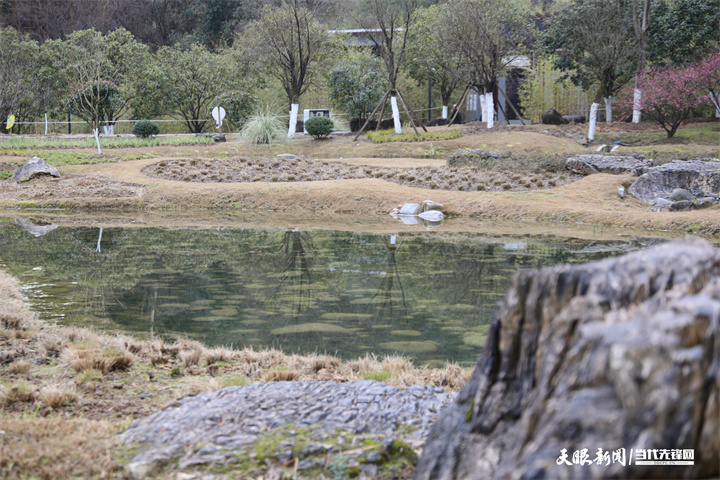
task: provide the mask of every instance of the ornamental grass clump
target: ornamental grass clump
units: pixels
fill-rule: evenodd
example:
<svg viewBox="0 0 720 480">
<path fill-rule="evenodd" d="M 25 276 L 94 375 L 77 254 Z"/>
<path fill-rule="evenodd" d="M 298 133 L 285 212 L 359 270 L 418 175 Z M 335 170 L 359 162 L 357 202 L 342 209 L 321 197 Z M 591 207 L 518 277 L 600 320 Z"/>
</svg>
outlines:
<svg viewBox="0 0 720 480">
<path fill-rule="evenodd" d="M 266 144 L 279 143 L 285 141 L 285 126 L 280 116 L 275 114 L 270 107 L 267 106 L 254 113 L 245 124 L 241 130 L 239 138 L 241 142 L 258 145 L 259 144 Z"/>
</svg>

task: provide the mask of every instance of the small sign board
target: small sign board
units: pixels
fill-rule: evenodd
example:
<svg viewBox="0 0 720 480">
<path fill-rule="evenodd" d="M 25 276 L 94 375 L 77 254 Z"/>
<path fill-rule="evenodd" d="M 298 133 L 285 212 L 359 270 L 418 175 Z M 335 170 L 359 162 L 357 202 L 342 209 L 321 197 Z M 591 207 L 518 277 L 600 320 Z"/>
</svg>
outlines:
<svg viewBox="0 0 720 480">
<path fill-rule="evenodd" d="M 303 123 L 311 117 L 317 116 L 321 116 L 330 117 L 330 109 L 304 109 Z M 304 133 L 307 134 L 307 132 L 304 128 Z"/>
<path fill-rule="evenodd" d="M 226 115 L 226 112 L 224 108 L 219 106 L 215 106 L 217 107 L 214 107 L 211 113 L 216 123 L 216 128 L 220 129 L 222 125 L 222 121 Z"/>
</svg>

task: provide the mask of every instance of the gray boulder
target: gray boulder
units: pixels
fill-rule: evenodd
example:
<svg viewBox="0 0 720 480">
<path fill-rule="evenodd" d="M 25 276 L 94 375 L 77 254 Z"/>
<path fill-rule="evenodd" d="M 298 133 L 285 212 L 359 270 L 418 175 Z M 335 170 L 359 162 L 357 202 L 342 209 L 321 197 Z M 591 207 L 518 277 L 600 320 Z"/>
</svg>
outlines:
<svg viewBox="0 0 720 480">
<path fill-rule="evenodd" d="M 517 273 L 504 300 L 499 305 L 484 348 L 470 381 L 434 424 L 416 469 L 415 479 L 472 479 L 703 478 L 720 476 L 720 335 L 720 251 L 704 240 L 687 238 L 619 257 L 577 266 L 565 265 Z M 639 452 L 662 455 L 693 455 L 693 465 L 637 465 Z"/>
<path fill-rule="evenodd" d="M 590 154 L 583 154 L 568 158 L 565 165 L 566 169 L 576 173 L 587 175 L 595 173 L 600 173 L 623 174 L 628 173 L 638 176 L 648 171 L 652 166 L 652 160 L 641 155 L 621 156 Z"/>
<path fill-rule="evenodd" d="M 561 117 L 569 122 L 580 123 L 585 123 L 587 118 L 583 115 L 564 115 L 566 116 Z"/>
<path fill-rule="evenodd" d="M 688 190 L 699 190 L 716 196 L 720 191 L 720 159 L 694 159 L 692 160 L 676 160 L 661 166 L 651 168 L 645 173 L 629 188 L 629 192 L 641 200 L 652 204 L 659 197 L 668 198 L 675 189 L 680 188 Z"/>
<path fill-rule="evenodd" d="M 565 119 L 562 115 L 553 108 L 550 108 L 542 115 L 541 120 L 542 124 L 560 125 L 569 123 L 569 121 Z"/>
<path fill-rule="evenodd" d="M 670 194 L 669 199 L 676 202 L 685 200 L 690 202 L 695 200 L 695 195 L 688 190 L 683 188 L 675 188 Z"/>
<path fill-rule="evenodd" d="M 17 183 L 20 183 L 28 181 L 38 176 L 45 175 L 49 175 L 55 177 L 60 177 L 59 171 L 39 157 L 33 157 L 27 162 L 15 171 L 14 178 Z"/>
<path fill-rule="evenodd" d="M 441 211 L 443 209 L 443 205 L 438 203 L 431 200 L 424 200 L 422 203 L 422 212 L 425 212 L 433 210 L 437 210 Z"/>
<path fill-rule="evenodd" d="M 213 138 L 216 143 L 225 142 L 226 142 L 226 138 L 224 134 L 218 133 L 200 133 L 202 134 L 197 134 L 197 136 L 202 136 L 209 137 Z"/>
</svg>

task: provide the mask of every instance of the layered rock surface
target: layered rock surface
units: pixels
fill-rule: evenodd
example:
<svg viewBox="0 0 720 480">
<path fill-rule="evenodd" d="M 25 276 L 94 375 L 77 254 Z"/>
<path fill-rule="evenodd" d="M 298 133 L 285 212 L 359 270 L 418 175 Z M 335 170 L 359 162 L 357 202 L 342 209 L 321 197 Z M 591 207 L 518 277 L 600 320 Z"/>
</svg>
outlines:
<svg viewBox="0 0 720 480">
<path fill-rule="evenodd" d="M 637 181 L 629 188 L 629 192 L 641 200 L 650 203 L 655 203 L 658 198 L 668 198 L 675 189 L 680 188 L 692 191 L 697 190 L 707 195 L 718 195 L 720 191 L 720 162 L 716 159 L 694 159 L 692 160 L 677 160 L 651 169 L 639 177 Z"/>
<path fill-rule="evenodd" d="M 516 274 L 506 298 L 501 302 L 486 345 L 472 377 L 455 402 L 442 413 L 432 429 L 415 473 L 415 479 L 608 478 L 690 478 L 720 475 L 720 251 L 705 241 L 687 238 L 620 257 L 578 266 L 560 266 Z M 679 452 L 692 451 L 694 465 L 637 465 L 637 454 L 641 452 L 669 459 Z M 598 448 L 602 450 L 598 466 Z"/>
<path fill-rule="evenodd" d="M 634 175 L 641 175 L 646 172 L 652 167 L 652 160 L 648 159 L 641 155 L 629 156 L 602 155 L 596 154 L 581 154 L 567 159 L 565 165 L 567 169 L 576 173 L 587 175 L 595 173 L 604 173 L 619 174 L 630 173 Z"/>
</svg>

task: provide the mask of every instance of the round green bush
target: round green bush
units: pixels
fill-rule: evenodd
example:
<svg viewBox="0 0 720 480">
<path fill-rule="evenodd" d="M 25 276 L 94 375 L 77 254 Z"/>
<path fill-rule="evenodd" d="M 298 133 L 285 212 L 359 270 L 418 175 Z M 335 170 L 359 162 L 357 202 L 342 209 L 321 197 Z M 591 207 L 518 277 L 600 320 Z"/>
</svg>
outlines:
<svg viewBox="0 0 720 480">
<path fill-rule="evenodd" d="M 315 116 L 309 118 L 304 124 L 305 130 L 316 139 L 324 138 L 330 135 L 334 127 L 334 122 L 329 117 L 321 116 Z"/>
<path fill-rule="evenodd" d="M 138 137 L 147 138 L 151 136 L 156 135 L 160 133 L 160 129 L 158 125 L 154 122 L 149 120 L 140 120 L 133 125 L 132 133 Z"/>
</svg>

